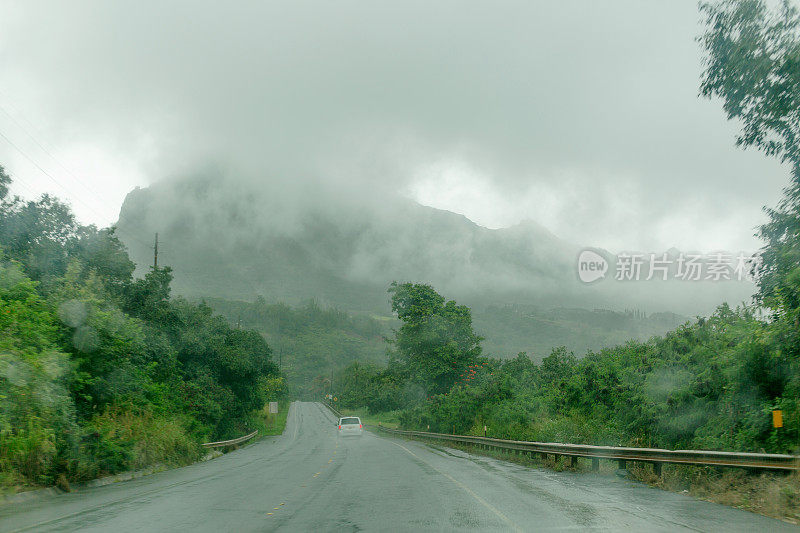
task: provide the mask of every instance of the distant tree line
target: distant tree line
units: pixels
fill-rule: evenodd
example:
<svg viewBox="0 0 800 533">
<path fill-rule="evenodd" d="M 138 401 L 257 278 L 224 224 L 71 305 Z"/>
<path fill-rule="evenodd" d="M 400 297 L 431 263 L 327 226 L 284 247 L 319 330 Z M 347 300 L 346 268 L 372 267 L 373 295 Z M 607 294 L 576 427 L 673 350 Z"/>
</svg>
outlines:
<svg viewBox="0 0 800 533">
<path fill-rule="evenodd" d="M 265 336 L 273 349 L 273 360 L 280 361 L 285 376 L 295 398 L 312 400 L 331 389 L 330 379 L 331 373 L 355 361 L 371 364 L 385 363 L 386 348 L 383 336 L 389 332 L 388 320 L 378 320 L 368 315 L 354 315 L 333 307 L 324 307 L 314 300 L 293 306 L 282 302 L 268 303 L 265 298 L 258 296 L 252 302 L 211 298 L 206 300 L 211 307 L 234 323 L 257 330 Z"/>
</svg>

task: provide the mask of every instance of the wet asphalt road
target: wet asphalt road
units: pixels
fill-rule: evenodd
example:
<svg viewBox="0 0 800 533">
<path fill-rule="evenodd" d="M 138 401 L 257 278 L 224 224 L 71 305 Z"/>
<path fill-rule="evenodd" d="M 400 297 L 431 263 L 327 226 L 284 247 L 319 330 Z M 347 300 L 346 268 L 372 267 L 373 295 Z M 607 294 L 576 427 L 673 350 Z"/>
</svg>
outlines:
<svg viewBox="0 0 800 533">
<path fill-rule="evenodd" d="M 564 530 L 587 531 L 797 531 L 794 526 L 761 516 L 667 492 L 613 477 L 534 469 L 453 450 L 433 448 L 423 444 L 365 433 L 362 437 L 338 438 L 334 417 L 318 403 L 293 403 L 283 436 L 268 438 L 218 459 L 107 486 L 85 489 L 69 494 L 45 496 L 23 503 L 0 506 L 0 531 L 190 531 L 194 532 L 249 531 L 538 531 Z"/>
</svg>

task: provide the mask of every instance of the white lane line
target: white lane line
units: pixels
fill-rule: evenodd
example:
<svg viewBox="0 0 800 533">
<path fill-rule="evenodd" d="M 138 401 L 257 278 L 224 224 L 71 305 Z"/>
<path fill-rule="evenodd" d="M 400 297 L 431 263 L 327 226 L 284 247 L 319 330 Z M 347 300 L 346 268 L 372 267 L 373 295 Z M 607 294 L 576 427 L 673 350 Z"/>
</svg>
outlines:
<svg viewBox="0 0 800 533">
<path fill-rule="evenodd" d="M 291 413 L 292 417 L 292 421 L 294 426 L 294 430 L 292 438 L 293 441 L 297 439 L 298 432 L 299 426 L 299 422 L 297 419 L 297 413 L 296 402 L 293 402 L 289 405 L 292 409 Z"/>
<path fill-rule="evenodd" d="M 495 507 L 482 498 L 467 486 L 443 471 L 437 468 L 404 446 L 390 440 L 391 443 L 399 447 L 431 468 L 451 481 L 471 496 L 477 501 L 497 516 L 514 530 L 514 531 L 522 533 L 524 530 Z"/>
</svg>

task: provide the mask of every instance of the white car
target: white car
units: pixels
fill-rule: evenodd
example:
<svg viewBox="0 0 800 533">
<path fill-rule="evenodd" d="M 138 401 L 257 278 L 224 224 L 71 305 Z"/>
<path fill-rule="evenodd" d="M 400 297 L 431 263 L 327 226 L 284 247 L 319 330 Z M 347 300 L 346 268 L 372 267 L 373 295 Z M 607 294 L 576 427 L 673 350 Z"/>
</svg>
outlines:
<svg viewBox="0 0 800 533">
<path fill-rule="evenodd" d="M 339 419 L 338 424 L 339 436 L 349 436 L 354 435 L 361 436 L 363 433 L 363 426 L 359 417 L 344 417 Z"/>
</svg>

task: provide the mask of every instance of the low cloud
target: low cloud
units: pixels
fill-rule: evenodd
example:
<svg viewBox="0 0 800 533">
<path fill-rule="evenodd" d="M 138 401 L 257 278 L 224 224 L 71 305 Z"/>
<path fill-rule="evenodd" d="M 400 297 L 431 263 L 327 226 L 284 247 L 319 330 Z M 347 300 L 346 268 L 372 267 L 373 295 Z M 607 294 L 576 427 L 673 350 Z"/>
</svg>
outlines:
<svg viewBox="0 0 800 533">
<path fill-rule="evenodd" d="M 135 6 L 103 2 L 29 3 L 7 6 L 0 20 L 0 60 L 5 76 L 3 92 L 23 114 L 42 126 L 48 141 L 68 151 L 73 145 L 91 145 L 111 154 L 126 154 L 150 181 L 191 174 L 211 164 L 291 207 L 342 202 L 379 204 L 386 195 L 409 194 L 423 203 L 460 212 L 487 226 L 509 225 L 528 217 L 570 241 L 610 248 L 665 249 L 671 247 L 750 249 L 756 244 L 751 229 L 762 220 L 761 205 L 773 204 L 787 178 L 782 167 L 758 154 L 738 151 L 733 145 L 735 125 L 726 123 L 719 103 L 697 99 L 701 52 L 694 38 L 701 30 L 696 6 L 690 3 L 505 2 L 480 6 L 451 1 L 390 4 L 299 2 L 288 4 L 265 2 L 229 5 L 191 2 L 139 2 Z M 0 157 L 20 159 L 5 146 Z"/>
</svg>

